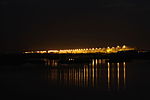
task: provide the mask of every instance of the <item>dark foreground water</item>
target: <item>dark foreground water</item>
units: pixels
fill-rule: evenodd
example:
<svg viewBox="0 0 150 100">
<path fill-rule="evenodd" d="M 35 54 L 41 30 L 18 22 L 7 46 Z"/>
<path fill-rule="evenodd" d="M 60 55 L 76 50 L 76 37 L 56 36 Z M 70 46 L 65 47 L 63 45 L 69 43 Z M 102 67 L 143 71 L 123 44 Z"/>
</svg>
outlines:
<svg viewBox="0 0 150 100">
<path fill-rule="evenodd" d="M 34 99 L 38 98 L 42 99 L 61 100 L 70 100 L 74 99 L 78 100 L 104 99 L 142 99 L 140 100 L 146 99 L 146 100 L 150 99 L 150 60 L 134 60 L 130 62 L 126 62 L 110 63 L 103 59 L 93 59 L 90 63 L 82 64 L 58 64 L 57 61 L 58 60 L 40 59 L 46 63 L 26 63 L 22 65 L 13 65 L 7 66 L 3 65 L 0 71 L 0 98 L 19 99 L 29 99 L 33 98 Z"/>
</svg>

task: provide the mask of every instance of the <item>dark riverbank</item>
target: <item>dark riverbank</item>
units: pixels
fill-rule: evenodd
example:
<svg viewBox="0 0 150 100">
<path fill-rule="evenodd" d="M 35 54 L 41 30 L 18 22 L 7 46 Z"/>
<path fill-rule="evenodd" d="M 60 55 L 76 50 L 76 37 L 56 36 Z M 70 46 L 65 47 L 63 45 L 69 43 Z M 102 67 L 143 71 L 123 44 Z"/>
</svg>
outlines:
<svg viewBox="0 0 150 100">
<path fill-rule="evenodd" d="M 1 61 L 0 65 L 18 65 L 26 63 L 35 63 L 40 64 L 45 63 L 39 59 L 42 59 L 46 58 L 50 59 L 54 59 L 59 61 L 59 60 L 63 63 L 62 61 L 70 61 L 72 63 L 78 63 L 78 62 L 82 63 L 87 62 L 92 60 L 90 59 L 108 59 L 109 62 L 115 62 L 130 61 L 134 59 L 150 59 L 150 52 L 141 52 L 137 51 L 133 50 L 135 51 L 128 51 L 108 54 L 97 53 L 95 54 L 46 54 L 48 53 L 40 54 L 36 53 L 26 54 L 22 53 L 6 54 L 1 54 L 0 57 L 0 61 Z"/>
</svg>

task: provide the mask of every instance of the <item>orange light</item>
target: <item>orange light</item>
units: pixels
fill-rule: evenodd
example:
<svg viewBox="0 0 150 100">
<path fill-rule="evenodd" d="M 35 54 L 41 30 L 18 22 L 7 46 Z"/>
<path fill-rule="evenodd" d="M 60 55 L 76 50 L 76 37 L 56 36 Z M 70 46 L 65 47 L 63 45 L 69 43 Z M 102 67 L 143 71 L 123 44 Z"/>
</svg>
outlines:
<svg viewBox="0 0 150 100">
<path fill-rule="evenodd" d="M 113 47 L 109 48 L 111 47 L 103 48 L 91 48 L 87 49 L 89 48 L 79 49 L 65 49 L 55 50 L 41 51 L 29 51 L 23 53 L 56 53 L 60 54 L 71 53 L 76 53 L 74 54 L 79 53 L 99 53 L 97 52 L 102 53 L 118 53 L 116 52 L 120 51 L 135 50 L 134 48 L 130 48 L 124 45 L 122 47 L 118 46 L 116 48 L 114 47 Z"/>
</svg>

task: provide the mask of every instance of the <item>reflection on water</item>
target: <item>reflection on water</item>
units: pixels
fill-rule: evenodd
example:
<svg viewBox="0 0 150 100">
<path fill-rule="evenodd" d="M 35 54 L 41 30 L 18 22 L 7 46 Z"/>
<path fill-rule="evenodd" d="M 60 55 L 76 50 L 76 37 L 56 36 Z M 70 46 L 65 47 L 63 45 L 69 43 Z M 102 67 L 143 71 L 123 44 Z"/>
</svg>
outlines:
<svg viewBox="0 0 150 100">
<path fill-rule="evenodd" d="M 70 87 L 89 88 L 101 88 L 105 90 L 116 89 L 121 89 L 126 87 L 126 62 L 116 63 L 110 63 L 108 62 L 104 59 L 93 59 L 91 63 L 87 64 L 58 64 L 56 60 L 54 60 L 44 59 L 45 63 L 45 65 L 49 67 L 48 76 L 48 78 L 49 82 L 54 84 L 58 86 L 65 87 Z"/>
<path fill-rule="evenodd" d="M 45 66 L 49 66 L 54 67 L 58 65 L 57 61 L 56 60 L 44 59 L 43 59 L 45 62 Z"/>
</svg>

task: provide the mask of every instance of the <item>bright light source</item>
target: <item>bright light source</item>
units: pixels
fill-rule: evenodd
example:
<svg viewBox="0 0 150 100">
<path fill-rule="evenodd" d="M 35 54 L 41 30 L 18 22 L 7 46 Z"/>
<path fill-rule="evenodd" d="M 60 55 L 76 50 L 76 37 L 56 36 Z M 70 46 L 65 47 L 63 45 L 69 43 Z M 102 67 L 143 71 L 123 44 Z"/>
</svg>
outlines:
<svg viewBox="0 0 150 100">
<path fill-rule="evenodd" d="M 122 48 L 124 48 L 125 50 L 126 46 L 124 44 Z"/>
<path fill-rule="evenodd" d="M 82 53 L 98 53 L 96 52 L 103 53 L 118 53 L 116 52 L 120 51 L 135 50 L 134 48 L 130 48 L 124 45 L 122 47 L 118 46 L 116 48 L 114 47 L 113 47 L 109 48 L 111 47 L 103 48 L 91 48 L 87 49 L 89 48 L 79 49 L 67 49 L 61 50 L 63 49 L 58 50 L 54 50 L 42 51 L 28 51 L 23 53 L 53 53 L 60 54 L 75 53 L 73 54 Z"/>
</svg>

